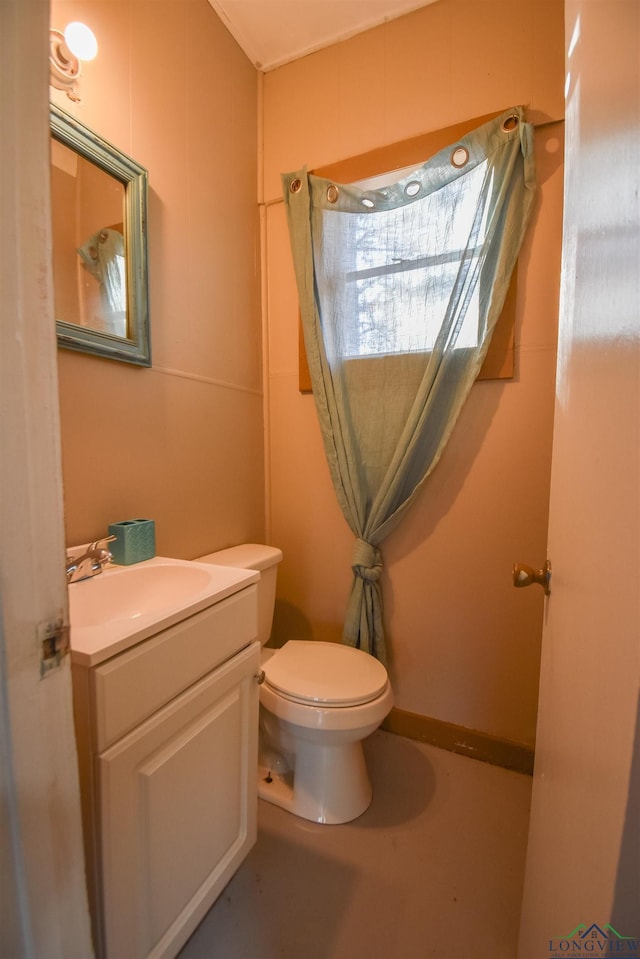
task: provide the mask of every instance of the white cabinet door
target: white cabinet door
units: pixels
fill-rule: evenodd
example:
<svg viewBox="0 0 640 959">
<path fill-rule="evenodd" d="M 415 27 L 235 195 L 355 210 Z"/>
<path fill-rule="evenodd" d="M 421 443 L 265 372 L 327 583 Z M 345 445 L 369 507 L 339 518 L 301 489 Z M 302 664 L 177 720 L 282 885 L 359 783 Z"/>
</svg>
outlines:
<svg viewBox="0 0 640 959">
<path fill-rule="evenodd" d="M 260 644 L 255 643 L 185 692 L 99 757 L 100 810 L 105 952 L 107 959 L 133 959 L 174 956 L 188 938 L 256 840 L 258 691 L 254 676 L 259 667 Z"/>
</svg>

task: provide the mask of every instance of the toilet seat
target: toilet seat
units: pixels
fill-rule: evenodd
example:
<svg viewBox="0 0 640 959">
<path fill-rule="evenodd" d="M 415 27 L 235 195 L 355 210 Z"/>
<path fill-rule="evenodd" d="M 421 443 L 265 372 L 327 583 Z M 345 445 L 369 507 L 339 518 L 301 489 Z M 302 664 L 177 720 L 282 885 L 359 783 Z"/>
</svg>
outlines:
<svg viewBox="0 0 640 959">
<path fill-rule="evenodd" d="M 370 702 L 380 696 L 387 686 L 388 677 L 384 666 L 372 656 L 352 647 L 324 642 L 291 640 L 279 649 L 263 664 L 265 675 L 265 684 L 281 696 L 296 703 L 318 705 L 329 708 L 356 706 Z"/>
</svg>

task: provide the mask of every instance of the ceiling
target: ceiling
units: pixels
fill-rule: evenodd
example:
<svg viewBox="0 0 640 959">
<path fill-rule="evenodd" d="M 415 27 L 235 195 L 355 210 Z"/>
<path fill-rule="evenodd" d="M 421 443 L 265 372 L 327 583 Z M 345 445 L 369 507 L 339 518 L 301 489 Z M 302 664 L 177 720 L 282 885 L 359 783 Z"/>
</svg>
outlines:
<svg viewBox="0 0 640 959">
<path fill-rule="evenodd" d="M 265 72 L 319 49 L 414 10 L 429 5 L 437 0 L 208 0 L 246 54 L 256 67 Z"/>
</svg>

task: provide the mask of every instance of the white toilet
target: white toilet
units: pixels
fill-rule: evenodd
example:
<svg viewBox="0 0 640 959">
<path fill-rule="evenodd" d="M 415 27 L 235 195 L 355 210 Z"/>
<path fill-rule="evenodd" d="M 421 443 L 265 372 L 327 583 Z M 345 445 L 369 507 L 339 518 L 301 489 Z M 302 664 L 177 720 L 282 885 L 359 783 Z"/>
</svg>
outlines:
<svg viewBox="0 0 640 959">
<path fill-rule="evenodd" d="M 260 687 L 260 749 L 258 779 L 259 796 L 303 818 L 322 823 L 343 823 L 355 819 L 365 811 L 371 802 L 372 792 L 362 748 L 362 740 L 376 729 L 391 709 L 393 697 L 386 670 L 374 657 L 357 649 L 334 643 L 289 640 L 280 650 L 262 649 L 264 681 Z M 199 562 L 259 570 L 262 576 L 258 584 L 258 638 L 264 647 L 270 636 L 274 609 L 277 568 L 283 553 L 276 548 L 255 544 L 245 544 L 197 558 Z"/>
</svg>

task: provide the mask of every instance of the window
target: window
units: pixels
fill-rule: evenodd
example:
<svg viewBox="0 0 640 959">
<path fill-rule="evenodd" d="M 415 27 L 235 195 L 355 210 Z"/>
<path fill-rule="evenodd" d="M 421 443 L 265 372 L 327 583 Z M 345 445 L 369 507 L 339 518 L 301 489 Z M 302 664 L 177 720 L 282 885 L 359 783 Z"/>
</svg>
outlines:
<svg viewBox="0 0 640 959">
<path fill-rule="evenodd" d="M 354 358 L 400 354 L 411 348 L 432 349 L 445 304 L 433 297 L 426 296 L 432 321 L 425 324 L 424 301 L 412 307 L 412 290 L 424 284 L 424 272 L 436 261 L 442 266 L 444 247 L 448 252 L 444 255 L 454 277 L 457 273 L 465 251 L 455 241 L 457 231 L 462 236 L 468 225 L 468 208 L 476 205 L 472 197 L 461 196 L 455 211 L 430 203 L 429 222 L 417 222 L 415 216 L 419 204 L 372 215 L 362 214 L 351 250 L 343 248 L 343 256 L 352 266 L 345 275 L 340 295 L 349 311 L 356 307 L 360 320 L 357 332 L 350 332 L 345 352 Z M 315 171 L 317 175 L 340 182 L 352 182 L 371 191 L 372 204 L 388 184 L 404 178 L 417 165 L 466 133 L 492 118 L 495 114 L 406 141 Z M 479 378 L 500 378 L 513 376 L 513 332 L 516 296 L 516 273 L 515 269 L 503 312 L 494 332 L 491 345 Z M 462 348 L 476 345 L 480 338 L 478 302 L 482 285 L 478 282 L 466 307 L 456 346 Z M 310 393 L 311 387 L 302 335 L 300 329 L 300 391 Z M 390 261 L 384 239 L 390 230 L 402 237 L 401 244 Z M 332 230 L 339 234 L 341 219 L 359 215 L 331 213 Z M 476 247 L 483 242 L 485 225 L 483 220 L 477 227 Z M 466 251 L 469 269 L 475 268 L 472 248 Z M 400 308 L 391 311 L 394 319 L 389 323 L 389 305 L 395 303 Z M 477 177 L 484 176 L 484 166 L 476 170 Z M 380 176 L 381 172 L 391 169 L 391 173 Z M 411 189 L 410 178 L 404 189 Z"/>
<path fill-rule="evenodd" d="M 344 297 L 348 300 L 349 314 L 360 318 L 357 330 L 351 329 L 345 352 L 349 357 L 389 355 L 417 350 L 432 351 L 449 301 L 442 287 L 454 287 L 465 254 L 470 272 L 476 269 L 476 260 L 486 233 L 486 215 L 477 226 L 475 249 L 465 249 L 470 223 L 476 212 L 476 190 L 480 189 L 486 173 L 486 166 L 482 165 L 466 178 L 467 190 L 461 195 L 457 186 L 455 204 L 448 191 L 445 201 L 438 195 L 421 204 L 369 214 L 344 214 L 358 221 L 351 244 L 339 242 L 344 218 L 331 214 L 325 221 L 325 234 L 330 223 L 334 226 L 332 240 L 341 250 L 340 260 L 348 264 L 344 282 Z M 457 349 L 478 345 L 482 338 L 479 320 L 480 283 L 478 279 L 465 308 L 456 342 Z M 404 192 L 418 194 L 420 187 L 408 171 L 395 171 L 387 177 L 358 181 L 357 186 L 368 191 L 362 202 L 375 206 L 375 197 L 386 197 L 385 183 L 408 179 Z M 437 266 L 439 282 L 430 288 L 430 277 Z M 450 282 L 443 285 L 443 274 Z"/>
</svg>

